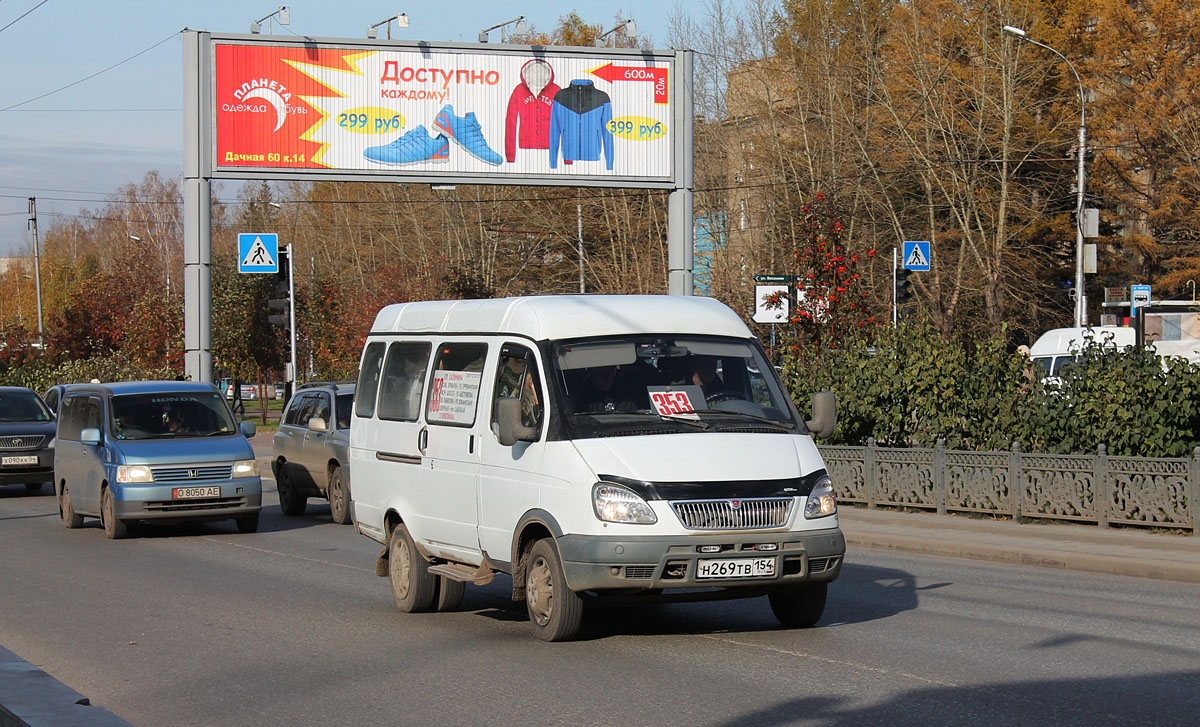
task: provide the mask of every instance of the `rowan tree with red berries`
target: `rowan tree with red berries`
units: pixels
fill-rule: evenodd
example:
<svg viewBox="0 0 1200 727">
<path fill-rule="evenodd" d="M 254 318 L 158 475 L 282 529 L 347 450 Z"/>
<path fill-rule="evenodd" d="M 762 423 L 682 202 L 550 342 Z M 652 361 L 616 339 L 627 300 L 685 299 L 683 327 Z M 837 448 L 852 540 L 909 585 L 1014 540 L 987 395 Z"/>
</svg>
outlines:
<svg viewBox="0 0 1200 727">
<path fill-rule="evenodd" d="M 823 348 L 836 348 L 849 332 L 879 322 L 864 303 L 867 295 L 860 269 L 876 252 L 872 249 L 860 254 L 848 250 L 846 223 L 835 201 L 817 192 L 811 200 L 801 206 L 790 239 L 794 286 L 789 297 L 789 323 L 782 326 L 783 355 L 817 356 Z M 781 291 L 764 300 L 767 309 L 778 308 L 783 304 L 783 295 Z"/>
</svg>

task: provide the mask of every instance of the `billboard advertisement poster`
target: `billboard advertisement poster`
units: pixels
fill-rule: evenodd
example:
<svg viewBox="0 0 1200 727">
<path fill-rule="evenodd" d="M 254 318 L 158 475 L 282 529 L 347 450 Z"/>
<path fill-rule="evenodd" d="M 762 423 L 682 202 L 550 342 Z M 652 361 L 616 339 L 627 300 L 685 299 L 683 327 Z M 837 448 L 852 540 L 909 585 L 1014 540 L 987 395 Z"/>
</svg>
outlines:
<svg viewBox="0 0 1200 727">
<path fill-rule="evenodd" d="M 481 47 L 389 47 L 214 41 L 212 45 L 215 172 L 252 170 L 394 174 L 422 174 L 510 179 L 537 177 L 568 183 L 571 178 L 671 180 L 674 162 L 673 55 L 626 55 L 557 51 L 552 48 L 491 50 Z"/>
</svg>

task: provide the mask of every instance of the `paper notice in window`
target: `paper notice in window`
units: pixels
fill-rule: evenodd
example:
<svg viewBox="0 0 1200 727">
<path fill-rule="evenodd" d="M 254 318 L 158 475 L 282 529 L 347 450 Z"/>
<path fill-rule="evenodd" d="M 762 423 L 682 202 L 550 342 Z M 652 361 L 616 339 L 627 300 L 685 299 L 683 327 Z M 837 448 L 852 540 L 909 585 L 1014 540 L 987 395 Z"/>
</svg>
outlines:
<svg viewBox="0 0 1200 727">
<path fill-rule="evenodd" d="M 426 417 L 427 421 L 469 425 L 474 421 L 482 375 L 478 372 L 436 371 L 433 377 L 432 388 Z"/>
</svg>

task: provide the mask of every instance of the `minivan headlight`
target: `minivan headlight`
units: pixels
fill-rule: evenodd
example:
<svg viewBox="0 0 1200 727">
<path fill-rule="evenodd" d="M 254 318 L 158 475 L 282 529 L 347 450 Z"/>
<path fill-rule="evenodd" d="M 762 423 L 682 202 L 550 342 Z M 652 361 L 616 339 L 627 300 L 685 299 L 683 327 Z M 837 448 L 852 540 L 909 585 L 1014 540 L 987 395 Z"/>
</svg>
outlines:
<svg viewBox="0 0 1200 727">
<path fill-rule="evenodd" d="M 52 437 L 48 443 L 47 444 L 45 448 L 50 449 L 56 448 L 55 447 L 56 441 L 56 437 Z"/>
<path fill-rule="evenodd" d="M 258 466 L 256 460 L 251 459 L 233 462 L 232 477 L 250 477 L 259 475 Z"/>
<path fill-rule="evenodd" d="M 629 489 L 609 483 L 602 482 L 594 485 L 592 492 L 594 510 L 598 518 L 603 521 L 617 523 L 650 524 L 656 523 L 657 517 L 645 500 Z"/>
<path fill-rule="evenodd" d="M 833 491 L 831 478 L 825 477 L 816 483 L 807 498 L 803 515 L 807 519 L 814 519 L 835 514 L 837 510 L 836 500 Z"/>
<path fill-rule="evenodd" d="M 153 475 L 149 466 L 143 465 L 119 465 L 117 469 L 117 482 L 125 484 L 134 484 L 149 483 L 153 482 Z"/>
</svg>

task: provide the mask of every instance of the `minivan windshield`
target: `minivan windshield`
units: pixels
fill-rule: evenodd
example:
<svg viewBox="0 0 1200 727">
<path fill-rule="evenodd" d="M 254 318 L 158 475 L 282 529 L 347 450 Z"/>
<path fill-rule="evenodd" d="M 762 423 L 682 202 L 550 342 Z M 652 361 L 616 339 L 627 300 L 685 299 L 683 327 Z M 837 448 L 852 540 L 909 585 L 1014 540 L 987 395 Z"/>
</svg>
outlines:
<svg viewBox="0 0 1200 727">
<path fill-rule="evenodd" d="M 0 392 L 0 422 L 47 422 L 52 420 L 52 415 L 39 397 L 33 391 Z"/>
<path fill-rule="evenodd" d="M 580 438 L 687 432 L 805 433 L 804 425 L 794 415 L 789 398 L 759 346 L 750 340 L 713 337 L 641 334 L 558 342 L 553 345 L 553 371 L 566 395 L 562 408 L 572 436 Z"/>
<path fill-rule="evenodd" d="M 116 439 L 133 440 L 231 435 L 239 432 L 225 401 L 218 392 L 165 391 L 152 393 L 119 395 L 112 398 L 112 431 Z"/>
</svg>

